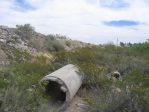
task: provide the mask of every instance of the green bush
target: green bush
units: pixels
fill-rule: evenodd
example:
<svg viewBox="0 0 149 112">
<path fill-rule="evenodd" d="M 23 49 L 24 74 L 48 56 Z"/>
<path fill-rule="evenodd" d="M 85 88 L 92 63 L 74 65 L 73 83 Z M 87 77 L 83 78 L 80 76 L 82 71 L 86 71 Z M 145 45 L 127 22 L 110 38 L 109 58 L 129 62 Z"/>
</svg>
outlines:
<svg viewBox="0 0 149 112">
<path fill-rule="evenodd" d="M 64 46 L 62 45 L 61 44 L 58 40 L 54 39 L 48 38 L 46 42 L 45 43 L 45 49 L 50 52 L 54 52 L 63 51 L 64 50 Z"/>
<path fill-rule="evenodd" d="M 29 40 L 31 38 L 34 31 L 34 28 L 29 24 L 26 24 L 22 25 L 16 25 L 16 29 L 15 32 L 21 39 L 26 41 L 26 39 Z"/>
<path fill-rule="evenodd" d="M 108 83 L 107 79 L 105 84 L 104 82 L 104 85 L 95 87 L 90 89 L 87 89 L 85 88 L 81 90 L 84 101 L 88 103 L 91 107 L 90 107 L 89 111 L 94 110 L 94 111 L 113 112 L 122 112 L 120 111 L 127 112 L 148 112 L 149 108 L 148 106 L 149 104 L 149 94 L 148 96 L 149 90 L 149 77 L 141 72 L 137 70 L 135 70 L 125 75 L 123 81 L 120 81 Z M 100 80 L 102 80 L 101 78 Z"/>
<path fill-rule="evenodd" d="M 76 64 L 80 69 L 80 72 L 83 74 L 84 78 L 82 89 L 80 93 L 81 97 L 91 106 L 90 111 L 93 110 L 107 112 L 116 112 L 123 111 L 125 112 L 132 111 L 141 112 L 139 111 L 147 112 L 147 110 L 149 110 L 147 106 L 148 102 L 148 94 L 147 96 L 149 84 L 148 83 L 148 75 L 147 77 L 148 69 L 148 65 L 144 58 L 139 56 L 140 57 L 134 57 L 133 53 L 130 49 L 129 47 L 118 47 L 116 53 L 116 47 L 113 45 L 109 45 L 103 48 L 97 47 L 84 48 L 78 49 L 72 52 L 59 52 L 55 54 L 56 60 L 54 61 L 63 65 L 70 63 Z M 116 70 L 118 70 L 124 77 L 123 81 L 122 82 L 120 81 L 114 82 L 106 77 L 106 74 Z M 133 71 L 137 69 L 142 72 L 135 71 Z M 140 84 L 143 84 L 143 86 L 139 87 Z M 131 89 L 129 88 L 129 89 L 126 87 L 132 87 Z M 130 84 L 133 83 L 133 85 Z M 145 83 L 140 83 L 143 82 Z"/>
<path fill-rule="evenodd" d="M 126 86 L 126 88 L 127 96 L 131 103 L 130 107 L 134 109 L 137 112 L 141 111 L 144 112 L 148 112 L 149 108 L 148 109 L 149 101 L 149 94 L 148 96 L 149 90 L 149 77 L 141 72 L 142 71 L 135 70 L 131 72 L 125 76 L 123 81 L 125 86 Z"/>
<path fill-rule="evenodd" d="M 135 44 L 130 48 L 132 52 L 139 54 L 149 54 L 149 42 L 144 42 L 146 43 Z"/>
<path fill-rule="evenodd" d="M 38 62 L 35 62 L 15 63 L 15 65 L 11 65 L 4 69 L 0 71 L 0 111 L 3 112 L 29 112 L 27 111 L 34 112 L 40 112 L 44 111 L 45 112 L 50 112 L 48 111 L 54 112 L 55 108 L 53 107 L 48 108 L 50 104 L 48 102 L 49 99 L 47 98 L 42 89 L 43 89 L 39 82 L 43 76 L 54 70 L 55 70 L 55 66 L 50 63 L 48 64 L 44 64 L 45 60 L 41 57 L 42 58 L 39 58 Z"/>
</svg>

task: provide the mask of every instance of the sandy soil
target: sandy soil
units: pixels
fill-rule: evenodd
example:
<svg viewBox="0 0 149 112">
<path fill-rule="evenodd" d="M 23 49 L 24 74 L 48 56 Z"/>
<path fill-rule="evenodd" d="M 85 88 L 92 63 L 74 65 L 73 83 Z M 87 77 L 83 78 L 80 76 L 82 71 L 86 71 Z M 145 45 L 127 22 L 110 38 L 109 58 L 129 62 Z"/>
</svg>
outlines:
<svg viewBox="0 0 149 112">
<path fill-rule="evenodd" d="M 78 96 L 76 95 L 73 99 L 70 104 L 64 112 L 85 112 L 85 109 L 81 107 L 84 103 L 82 99 Z"/>
</svg>

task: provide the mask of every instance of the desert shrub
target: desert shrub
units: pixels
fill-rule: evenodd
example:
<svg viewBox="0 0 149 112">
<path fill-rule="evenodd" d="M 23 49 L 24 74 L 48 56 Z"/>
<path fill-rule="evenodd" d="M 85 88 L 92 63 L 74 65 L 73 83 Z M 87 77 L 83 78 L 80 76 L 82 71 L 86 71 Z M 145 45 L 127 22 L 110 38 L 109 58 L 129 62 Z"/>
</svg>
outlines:
<svg viewBox="0 0 149 112">
<path fill-rule="evenodd" d="M 37 102 L 33 101 L 34 100 L 36 100 L 32 97 L 34 97 L 34 94 L 33 96 L 31 92 L 31 94 L 26 92 L 27 91 L 19 91 L 18 88 L 14 87 L 10 87 L 6 89 L 4 95 L 2 103 L 0 110 L 4 112 L 11 112 L 9 111 L 13 112 L 20 111 L 20 112 L 31 111 L 35 112 L 37 110 L 34 110 L 38 107 L 34 107 L 33 104 Z M 38 106 L 38 104 L 34 104 L 37 106 Z M 33 107 L 35 108 L 32 108 Z"/>
<path fill-rule="evenodd" d="M 56 40 L 56 39 L 55 35 L 49 34 L 48 36 L 47 34 L 47 39 L 50 39 L 52 42 L 52 40 Z"/>
<path fill-rule="evenodd" d="M 104 79 L 104 75 L 103 75 L 106 69 L 105 69 L 103 65 L 100 65 L 96 63 L 96 56 L 97 52 L 90 48 L 82 48 L 80 49 L 79 49 L 73 52 L 59 52 L 55 54 L 56 59 L 55 60 L 56 63 L 61 63 L 59 64 L 65 65 L 69 63 L 71 63 L 77 65 L 79 68 L 81 73 L 83 73 L 84 78 L 84 82 L 83 84 L 89 87 L 98 85 L 102 84 L 104 83 L 101 83 L 99 79 Z"/>
<path fill-rule="evenodd" d="M 53 42 L 53 48 L 51 48 L 52 51 L 56 51 L 56 52 L 64 50 L 64 47 L 58 42 Z"/>
<path fill-rule="evenodd" d="M 125 75 L 123 81 L 119 81 L 115 82 L 107 83 L 101 86 L 97 86 L 93 88 L 89 89 L 85 89 L 85 88 L 81 90 L 82 92 L 82 96 L 85 102 L 86 102 L 91 106 L 89 109 L 89 111 L 93 111 L 112 112 L 129 112 L 127 111 L 134 112 L 148 112 L 149 108 L 148 109 L 149 102 L 149 98 L 148 94 L 149 90 L 149 77 L 141 72 L 142 71 L 134 70 Z"/>
<path fill-rule="evenodd" d="M 16 29 L 15 32 L 21 39 L 26 41 L 26 39 L 29 40 L 31 38 L 34 31 L 34 28 L 29 24 L 26 24 L 22 25 L 16 25 Z"/>
<path fill-rule="evenodd" d="M 45 112 L 48 110 L 47 99 L 48 99 L 43 93 L 43 86 L 38 83 L 41 78 L 45 75 L 65 65 L 70 63 L 74 64 L 79 67 L 81 73 L 84 77 L 83 84 L 79 93 L 80 95 L 91 107 L 89 111 L 116 112 L 148 112 L 148 107 L 149 103 L 148 96 L 149 88 L 148 72 L 149 74 L 148 67 L 148 60 L 147 62 L 148 57 L 144 57 L 148 55 L 146 51 L 142 54 L 145 56 L 138 54 L 138 50 L 134 57 L 134 50 L 130 47 L 117 47 L 117 48 L 113 45 L 109 45 L 102 47 L 98 47 L 96 46 L 76 49 L 72 51 L 67 52 L 62 50 L 57 50 L 53 47 L 53 44 L 49 44 L 51 42 L 57 42 L 56 40 L 50 39 L 48 44 L 51 50 L 54 58 L 52 62 L 48 62 L 44 57 L 39 57 L 35 60 L 37 61 L 18 63 L 0 72 L 0 108 L 4 110 L 9 111 L 9 109 L 5 109 L 10 106 L 11 111 L 15 110 L 19 110 L 18 108 L 20 105 L 20 109 L 27 111 L 28 108 L 30 112 L 31 111 L 42 111 L 42 109 L 45 109 Z M 109 73 L 114 71 L 117 70 L 122 74 L 123 81 L 113 81 L 105 75 Z M 9 102 L 17 104 L 11 107 L 8 101 L 11 100 L 10 96 L 14 96 L 13 97 L 17 101 Z M 19 98 L 20 100 L 22 95 L 22 98 L 26 97 L 28 101 L 21 102 L 19 105 Z M 16 87 L 12 93 L 11 88 L 13 88 Z M 7 102 L 5 106 L 3 102 Z M 27 102 L 31 102 L 30 106 Z M 37 94 L 34 97 L 33 94 Z M 33 107 L 33 110 L 29 108 Z M 57 52 L 52 52 L 54 51 L 59 51 Z"/>
<path fill-rule="evenodd" d="M 48 111 L 54 112 L 55 108 L 49 107 L 50 105 L 48 101 L 49 99 L 44 93 L 43 88 L 39 82 L 43 76 L 44 76 L 50 72 L 54 71 L 55 70 L 54 63 L 52 66 L 51 63 L 45 64 L 45 58 L 44 60 L 42 56 L 41 58 L 38 58 L 38 61 L 30 62 L 19 63 L 15 63 L 15 65 L 11 65 L 6 68 L 2 70 L 1 69 L 0 76 L 0 111 L 5 112 L 29 112 L 27 111 L 36 112 L 40 112 L 44 111 L 44 112 Z"/>
<path fill-rule="evenodd" d="M 55 60 L 55 61 L 61 63 L 59 64 L 65 65 L 69 63 L 72 63 L 76 65 L 80 68 L 80 72 L 83 74 L 84 78 L 83 84 L 81 90 L 80 95 L 91 107 L 89 111 L 115 112 L 119 112 L 122 111 L 126 112 L 130 111 L 143 112 L 147 112 L 147 110 L 149 110 L 147 106 L 148 102 L 148 94 L 147 96 L 148 90 L 148 64 L 146 60 L 141 56 L 134 56 L 133 52 L 130 49 L 130 47 L 117 47 L 117 51 L 115 50 L 116 48 L 114 45 L 109 45 L 107 46 L 102 48 L 98 47 L 82 48 L 75 50 L 72 52 L 59 52 L 55 54 L 56 59 Z M 116 70 L 117 70 L 121 73 L 124 78 L 123 81 L 118 81 L 114 82 L 106 77 L 106 74 Z M 144 82 L 143 86 L 140 87 L 139 85 L 142 85 L 143 80 Z M 138 70 L 142 72 L 135 71 L 137 72 L 134 72 L 134 70 Z M 130 84 L 133 83 L 133 85 Z"/>
<path fill-rule="evenodd" d="M 123 103 L 126 99 L 126 95 L 125 95 L 124 91 L 118 92 L 117 89 L 120 89 L 113 86 L 110 86 L 110 83 L 109 85 L 101 88 L 102 87 L 93 88 L 90 90 L 86 92 L 83 92 L 83 97 L 84 101 L 88 103 L 91 106 L 89 110 L 99 111 L 106 112 L 114 112 L 115 109 L 119 107 L 119 105 Z"/>
<path fill-rule="evenodd" d="M 48 51 L 52 52 L 56 52 L 64 50 L 64 46 L 62 46 L 60 42 L 58 40 L 54 39 L 54 40 L 50 38 L 49 37 L 45 43 L 45 47 L 47 48 L 44 48 Z"/>
<path fill-rule="evenodd" d="M 105 79 L 103 75 L 104 69 L 103 67 L 90 63 L 84 63 L 82 64 L 76 64 L 79 66 L 81 74 L 82 72 L 83 74 L 82 75 L 84 76 L 84 80 L 83 84 L 88 87 L 94 87 L 98 85 L 98 86 L 104 84 L 104 79 Z"/>
<path fill-rule="evenodd" d="M 6 79 L 0 78 L 0 88 L 3 88 L 7 86 L 8 85 L 8 81 Z"/>
<path fill-rule="evenodd" d="M 135 44 L 131 47 L 131 51 L 138 54 L 143 54 L 141 53 L 145 54 L 149 54 L 149 42 L 144 42 L 146 43 Z"/>
<path fill-rule="evenodd" d="M 63 66 L 67 64 L 71 63 L 71 58 L 70 60 L 72 53 L 71 52 L 61 51 L 60 52 L 56 52 L 54 55 L 55 59 L 55 63 L 59 64 L 59 65 Z"/>
<path fill-rule="evenodd" d="M 52 112 L 55 112 L 56 110 L 49 104 L 47 99 L 42 96 L 42 93 L 38 92 L 37 89 L 31 88 L 25 89 L 21 89 L 15 86 L 11 85 L 11 86 L 2 91 L 1 91 L 0 95 L 1 100 L 0 111 L 3 112 L 29 112 L 27 111 L 34 112 L 50 112 L 48 111 Z"/>
<path fill-rule="evenodd" d="M 149 89 L 149 77 L 147 75 L 143 74 L 143 72 L 142 71 L 134 70 L 132 71 L 125 76 L 123 82 L 126 89 L 127 95 L 127 97 L 130 103 L 128 107 L 127 106 L 128 110 L 130 110 L 138 112 L 142 111 L 143 112 L 148 112 L 149 108 L 148 109 L 149 101 L 148 95 Z"/>
<path fill-rule="evenodd" d="M 69 41 L 67 41 L 65 42 L 66 46 L 70 47 L 71 46 L 71 42 Z"/>
<path fill-rule="evenodd" d="M 96 54 L 94 50 L 90 48 L 86 47 L 88 48 L 83 48 L 76 50 L 73 54 L 72 52 L 71 59 L 72 61 L 76 63 L 93 63 L 94 64 L 96 60 L 95 59 L 95 54 Z"/>
<path fill-rule="evenodd" d="M 117 53 L 116 52 L 117 47 L 112 43 L 111 42 L 104 45 L 105 49 L 105 52 L 113 53 Z"/>
</svg>

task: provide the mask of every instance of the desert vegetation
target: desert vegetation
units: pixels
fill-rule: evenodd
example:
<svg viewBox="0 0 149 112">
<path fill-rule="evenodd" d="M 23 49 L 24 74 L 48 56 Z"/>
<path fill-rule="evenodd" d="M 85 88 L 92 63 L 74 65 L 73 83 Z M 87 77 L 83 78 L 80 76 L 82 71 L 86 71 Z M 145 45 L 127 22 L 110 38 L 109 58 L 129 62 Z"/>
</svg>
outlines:
<svg viewBox="0 0 149 112">
<path fill-rule="evenodd" d="M 147 49 L 149 44 L 148 42 L 146 42 L 142 44 L 135 44 L 131 46 L 133 47 L 120 47 L 116 48 L 116 46 L 110 44 L 103 47 L 100 47 L 96 46 L 91 48 L 83 48 L 79 49 L 74 52 L 60 52 L 55 55 L 59 58 L 57 58 L 57 62 L 60 62 L 61 64 L 72 63 L 76 64 L 80 69 L 84 76 L 84 82 L 80 92 L 81 97 L 88 103 L 91 107 L 89 111 L 116 112 L 133 112 L 137 112 L 141 111 L 142 112 L 146 112 L 149 110 L 148 106 L 149 102 L 148 96 L 149 88 L 149 80 L 148 76 L 149 72 L 148 68 L 149 68 L 148 62 L 149 50 Z M 122 77 L 122 81 L 117 81 L 109 80 L 105 75 L 115 70 L 117 70 L 121 73 Z"/>
<path fill-rule="evenodd" d="M 80 71 L 84 78 L 83 83 L 78 93 L 79 96 L 89 105 L 88 112 L 148 112 L 149 110 L 149 71 L 149 42 L 147 41 L 143 43 L 127 44 L 121 43 L 120 46 L 116 46 L 113 44 L 99 45 L 95 45 L 77 48 L 69 51 L 65 50 L 63 45 L 59 43 L 54 35 L 48 35 L 46 39 L 45 43 L 42 47 L 45 51 L 50 53 L 52 55 L 51 60 L 44 56 L 40 56 L 36 57 L 27 52 L 16 49 L 12 47 L 9 48 L 4 46 L 2 49 L 7 51 L 8 57 L 11 61 L 9 65 L 0 70 L 0 112 L 54 112 L 56 111 L 53 105 L 49 101 L 50 97 L 46 96 L 44 89 L 44 86 L 40 83 L 40 79 L 44 76 L 68 64 L 74 64 L 79 67 Z M 122 77 L 122 80 L 113 80 L 107 75 L 115 71 L 119 71 Z M 22 25 L 17 27 L 19 30 L 18 35 L 22 35 L 20 30 L 22 30 Z M 71 42 L 67 41 L 65 43 L 67 47 L 71 46 Z M 28 38 L 28 34 L 26 34 L 20 37 L 24 39 Z M 29 26 L 32 31 L 33 28 Z M 29 35 L 32 33 L 30 31 Z"/>
</svg>

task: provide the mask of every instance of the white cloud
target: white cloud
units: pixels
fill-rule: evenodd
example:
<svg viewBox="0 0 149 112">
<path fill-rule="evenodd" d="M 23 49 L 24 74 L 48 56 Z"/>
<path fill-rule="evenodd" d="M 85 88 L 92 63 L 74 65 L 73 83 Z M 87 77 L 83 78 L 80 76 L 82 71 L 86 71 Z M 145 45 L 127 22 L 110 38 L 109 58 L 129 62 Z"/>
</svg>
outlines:
<svg viewBox="0 0 149 112">
<path fill-rule="evenodd" d="M 1 20 L 0 23 L 1 25 L 5 25 L 13 27 L 17 24 L 22 24 L 29 23 L 36 28 L 36 30 L 42 33 L 47 34 L 52 33 L 56 33 L 68 36 L 71 38 L 93 43 L 104 43 L 109 41 L 113 41 L 116 42 L 116 38 L 118 37 L 120 41 L 131 42 L 138 42 L 145 41 L 149 36 L 148 32 L 149 30 L 149 17 L 148 12 L 149 8 L 149 4 L 148 4 L 142 0 L 131 0 L 133 1 L 123 0 L 126 2 L 130 4 L 129 7 L 122 10 L 117 9 L 117 10 L 105 7 L 100 6 L 100 0 L 27 0 L 27 3 L 36 8 L 34 9 L 36 10 L 31 10 L 24 12 L 17 10 L 12 9 L 13 6 L 14 8 L 14 1 L 16 0 L 0 0 L 1 7 L 0 8 L 0 15 Z M 113 20 L 131 20 L 141 22 L 142 24 L 134 27 L 124 28 L 118 28 L 106 26 L 101 22 L 106 21 L 110 21 Z"/>
</svg>

